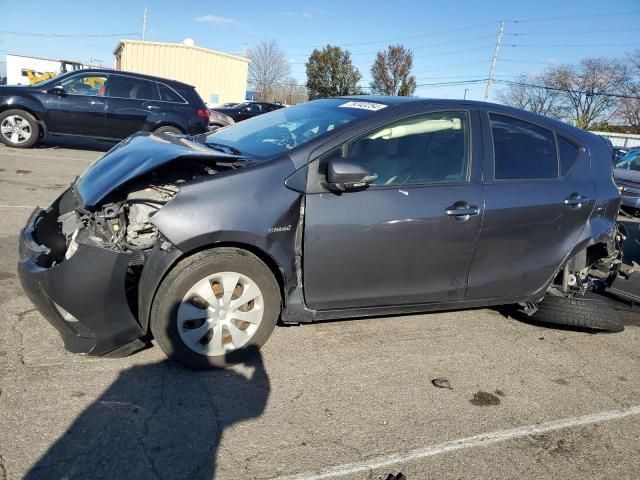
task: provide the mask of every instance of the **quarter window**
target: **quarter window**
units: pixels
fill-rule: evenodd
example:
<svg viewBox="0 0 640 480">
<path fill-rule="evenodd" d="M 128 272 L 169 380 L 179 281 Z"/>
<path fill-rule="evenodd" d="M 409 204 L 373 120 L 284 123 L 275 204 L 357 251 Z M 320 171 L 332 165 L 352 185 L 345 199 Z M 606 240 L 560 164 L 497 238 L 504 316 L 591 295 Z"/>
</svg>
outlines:
<svg viewBox="0 0 640 480">
<path fill-rule="evenodd" d="M 560 161 L 560 175 L 563 176 L 570 170 L 579 157 L 581 152 L 581 149 L 573 143 L 561 136 L 557 136 Z"/>
<path fill-rule="evenodd" d="M 553 132 L 524 121 L 510 117 L 496 114 L 490 114 L 494 150 L 495 168 L 495 180 L 546 179 L 558 178 L 558 159 L 555 140 Z"/>
<path fill-rule="evenodd" d="M 469 154 L 469 121 L 467 112 L 440 112 L 407 119 L 387 126 L 338 149 L 334 154 L 368 165 L 377 176 L 372 185 L 400 185 L 462 182 L 467 180 L 467 174 Z"/>
<path fill-rule="evenodd" d="M 143 79 L 118 75 L 112 75 L 108 85 L 108 96 L 112 97 L 129 99 L 144 100 L 157 100 L 157 93 L 155 87 L 154 82 Z"/>
<path fill-rule="evenodd" d="M 184 101 L 177 92 L 176 92 L 171 88 L 164 84 L 158 83 L 159 94 L 162 101 L 178 103 L 184 103 Z"/>
</svg>

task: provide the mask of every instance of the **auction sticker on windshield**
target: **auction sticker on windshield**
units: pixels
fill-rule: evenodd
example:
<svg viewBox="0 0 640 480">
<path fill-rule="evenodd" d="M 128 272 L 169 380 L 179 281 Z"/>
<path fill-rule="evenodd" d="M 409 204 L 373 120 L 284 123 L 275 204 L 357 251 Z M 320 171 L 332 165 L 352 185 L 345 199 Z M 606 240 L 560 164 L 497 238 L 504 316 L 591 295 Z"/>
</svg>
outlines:
<svg viewBox="0 0 640 480">
<path fill-rule="evenodd" d="M 387 107 L 387 105 L 371 102 L 354 101 L 350 101 L 343 104 L 339 105 L 339 107 L 344 108 L 352 108 L 363 109 L 373 111 L 377 111 Z"/>
</svg>

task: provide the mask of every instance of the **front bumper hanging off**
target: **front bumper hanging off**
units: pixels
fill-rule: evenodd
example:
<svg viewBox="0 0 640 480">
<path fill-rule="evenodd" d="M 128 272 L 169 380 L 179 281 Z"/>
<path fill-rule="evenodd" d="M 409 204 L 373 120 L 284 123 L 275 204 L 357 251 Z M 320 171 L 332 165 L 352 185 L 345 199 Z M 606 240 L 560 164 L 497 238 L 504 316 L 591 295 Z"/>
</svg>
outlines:
<svg viewBox="0 0 640 480">
<path fill-rule="evenodd" d="M 57 228 L 58 199 L 48 210 L 36 209 L 19 235 L 19 255 L 18 272 L 21 283 L 29 298 L 48 322 L 57 329 L 64 342 L 66 349 L 74 353 L 93 355 L 122 356 L 144 347 L 145 343 L 141 339 L 145 333 L 131 311 L 127 298 L 125 287 L 127 271 L 132 254 L 128 252 L 120 252 L 88 243 L 79 242 L 77 250 L 69 259 L 63 259 L 66 245 Z"/>
</svg>

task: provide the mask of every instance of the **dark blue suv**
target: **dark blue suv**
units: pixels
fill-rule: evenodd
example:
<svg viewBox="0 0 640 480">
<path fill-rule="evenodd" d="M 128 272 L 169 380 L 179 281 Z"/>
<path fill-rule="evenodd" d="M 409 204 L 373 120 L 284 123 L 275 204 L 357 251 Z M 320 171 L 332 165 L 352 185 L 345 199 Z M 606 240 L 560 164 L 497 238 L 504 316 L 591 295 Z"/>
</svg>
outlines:
<svg viewBox="0 0 640 480">
<path fill-rule="evenodd" d="M 28 86 L 0 86 L 0 139 L 5 145 L 20 148 L 30 148 L 40 139 L 53 134 L 76 135 L 108 139 L 122 139 L 138 131 L 195 134 L 207 132 L 209 119 L 206 106 L 194 87 L 177 81 L 133 73 L 103 69 L 86 69 L 63 74 L 54 78 Z"/>
</svg>

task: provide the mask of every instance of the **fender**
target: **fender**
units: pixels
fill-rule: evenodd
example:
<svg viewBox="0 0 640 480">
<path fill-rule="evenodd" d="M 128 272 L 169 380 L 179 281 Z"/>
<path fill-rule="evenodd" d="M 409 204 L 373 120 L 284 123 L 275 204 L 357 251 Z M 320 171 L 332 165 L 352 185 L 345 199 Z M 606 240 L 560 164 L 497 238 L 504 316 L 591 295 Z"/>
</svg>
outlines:
<svg viewBox="0 0 640 480">
<path fill-rule="evenodd" d="M 186 134 L 192 125 L 192 123 L 186 116 L 173 112 L 155 112 L 149 115 L 148 115 L 144 126 L 142 127 L 142 131 L 148 131 L 150 132 L 161 126 L 172 126 L 184 131 Z"/>
<path fill-rule="evenodd" d="M 287 188 L 272 188 L 283 183 L 294 170 L 294 165 L 288 155 L 253 166 L 243 167 L 241 176 L 232 171 L 218 174 L 203 181 L 197 181 L 182 186 L 172 201 L 157 212 L 150 221 L 157 227 L 169 250 L 162 252 L 163 241 L 160 240 L 145 264 L 140 282 L 139 295 L 139 318 L 143 327 L 148 321 L 153 297 L 162 279 L 173 265 L 184 256 L 203 249 L 224 245 L 236 245 L 258 254 L 278 274 L 284 302 L 283 319 L 290 299 L 299 304 L 302 300 L 297 278 L 296 243 L 301 238 L 299 234 L 303 194 Z M 257 207 L 248 209 L 241 206 L 247 203 Z M 201 212 L 209 212 L 204 217 Z"/>
<path fill-rule="evenodd" d="M 35 116 L 41 122 L 45 120 L 46 114 L 46 110 L 41 101 L 31 97 L 26 91 L 25 94 L 20 95 L 16 94 L 10 95 L 6 97 L 1 97 L 0 104 L 0 112 L 9 109 L 21 109 L 27 111 Z"/>
</svg>

